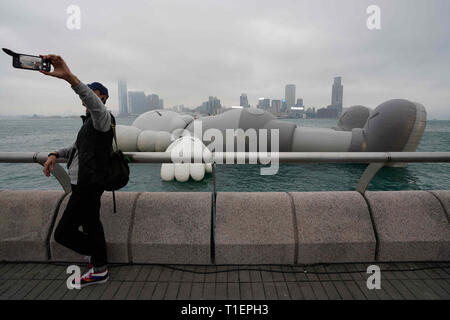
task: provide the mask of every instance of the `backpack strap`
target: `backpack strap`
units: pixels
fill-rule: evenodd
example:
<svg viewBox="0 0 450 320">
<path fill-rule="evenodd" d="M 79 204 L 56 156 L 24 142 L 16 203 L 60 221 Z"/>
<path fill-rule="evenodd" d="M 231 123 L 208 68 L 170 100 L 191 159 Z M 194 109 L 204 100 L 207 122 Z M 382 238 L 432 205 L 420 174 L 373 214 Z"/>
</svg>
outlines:
<svg viewBox="0 0 450 320">
<path fill-rule="evenodd" d="M 118 147 L 116 133 L 116 124 L 114 116 L 111 113 L 111 127 L 113 131 L 113 139 L 115 144 L 116 150 L 117 151 L 119 150 Z"/>
<path fill-rule="evenodd" d="M 116 129 L 116 124 L 114 116 L 113 116 L 111 112 L 111 127 L 113 131 L 113 139 L 115 143 L 116 149 L 117 152 L 119 150 L 118 147 L 116 133 L 115 127 Z M 116 213 L 116 203 L 115 196 L 115 192 L 113 189 L 112 193 L 113 197 L 113 213 Z"/>
</svg>

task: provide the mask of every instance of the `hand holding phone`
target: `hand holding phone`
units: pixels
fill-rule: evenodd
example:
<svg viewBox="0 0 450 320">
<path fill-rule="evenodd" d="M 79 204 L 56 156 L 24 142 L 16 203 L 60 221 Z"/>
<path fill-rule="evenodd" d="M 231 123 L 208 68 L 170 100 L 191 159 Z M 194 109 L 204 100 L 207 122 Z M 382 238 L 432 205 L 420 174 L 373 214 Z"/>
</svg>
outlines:
<svg viewBox="0 0 450 320">
<path fill-rule="evenodd" d="M 22 69 L 39 71 L 43 71 L 50 72 L 51 68 L 50 60 L 44 58 L 40 56 L 36 56 L 16 53 L 8 49 L 4 48 L 2 50 L 13 58 L 13 67 Z"/>
<path fill-rule="evenodd" d="M 70 83 L 72 87 L 77 86 L 81 81 L 72 73 L 64 60 L 61 56 L 53 55 L 54 54 L 46 55 L 35 56 L 20 54 L 16 53 L 3 47 L 3 51 L 7 54 L 13 57 L 13 67 L 18 68 L 38 71 L 46 75 L 63 79 Z M 55 69 L 50 73 L 51 68 L 51 64 Z"/>
<path fill-rule="evenodd" d="M 55 55 L 49 54 L 51 55 L 40 55 L 44 60 L 48 60 L 54 68 L 54 72 L 43 71 L 45 70 L 40 70 L 40 72 L 46 75 L 63 79 L 70 83 L 73 88 L 81 82 L 71 71 L 64 60 L 61 56 Z"/>
</svg>

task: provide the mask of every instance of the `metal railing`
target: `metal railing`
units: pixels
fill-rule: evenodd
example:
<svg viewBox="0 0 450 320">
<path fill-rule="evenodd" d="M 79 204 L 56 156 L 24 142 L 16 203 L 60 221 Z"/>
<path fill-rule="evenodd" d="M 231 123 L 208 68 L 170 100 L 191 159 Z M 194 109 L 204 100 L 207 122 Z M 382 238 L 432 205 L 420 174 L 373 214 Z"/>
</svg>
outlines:
<svg viewBox="0 0 450 320">
<path fill-rule="evenodd" d="M 387 165 L 406 163 L 443 163 L 450 162 L 450 152 L 275 152 L 217 152 L 212 154 L 212 158 L 201 159 L 203 163 L 213 163 L 213 178 L 214 176 L 215 164 L 241 164 L 239 163 L 252 164 L 259 163 L 266 164 L 270 161 L 280 163 L 352 163 L 369 164 L 360 178 L 356 190 L 362 194 L 364 194 L 372 179 L 381 168 Z M 38 163 L 43 165 L 47 159 L 47 153 L 43 152 L 0 152 L 0 163 Z M 171 152 L 126 152 L 125 155 L 129 158 L 131 163 L 173 163 Z M 70 192 L 70 180 L 66 171 L 61 166 L 57 164 L 52 173 L 62 186 L 66 193 Z M 63 163 L 68 161 L 58 158 L 57 163 Z M 195 163 L 195 155 L 192 155 L 190 163 Z M 189 162 L 187 158 L 185 162 Z"/>
</svg>

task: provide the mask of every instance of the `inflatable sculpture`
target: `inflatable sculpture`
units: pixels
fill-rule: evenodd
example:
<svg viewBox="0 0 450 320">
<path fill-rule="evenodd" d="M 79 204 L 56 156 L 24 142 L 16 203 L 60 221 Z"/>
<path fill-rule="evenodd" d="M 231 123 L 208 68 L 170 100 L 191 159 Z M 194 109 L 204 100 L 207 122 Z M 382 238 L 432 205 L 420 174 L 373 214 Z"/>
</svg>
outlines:
<svg viewBox="0 0 450 320">
<path fill-rule="evenodd" d="M 228 143 L 226 131 L 229 129 L 246 131 L 250 129 L 270 131 L 277 128 L 278 140 L 276 151 L 283 152 L 388 152 L 415 151 L 422 137 L 426 124 L 426 111 L 422 104 L 401 99 L 394 99 L 381 104 L 373 110 L 363 106 L 354 106 L 344 110 L 338 121 L 337 127 L 331 128 L 323 128 L 301 127 L 292 122 L 278 119 L 270 113 L 258 108 L 251 108 L 233 109 L 214 116 L 202 117 L 196 120 L 192 117 L 167 110 L 160 110 L 150 111 L 137 117 L 131 126 L 117 125 L 117 135 L 119 147 L 122 151 L 135 152 L 160 152 L 169 151 L 176 146 L 182 144 L 194 144 L 195 138 L 187 137 L 185 133 L 190 133 L 194 136 L 195 123 L 200 124 L 203 132 L 213 129 L 218 133 L 222 133 L 222 141 L 223 147 L 220 151 L 231 151 L 226 148 Z M 203 179 L 205 172 L 211 171 L 211 165 L 199 163 L 197 164 L 162 164 L 161 169 L 161 176 L 163 180 L 187 181 L 191 177 L 195 180 Z M 260 151 L 259 146 L 264 146 L 264 151 L 271 151 L 272 147 L 270 134 L 263 136 L 258 136 L 257 150 L 252 149 L 247 142 L 245 146 L 245 151 Z M 211 148 L 211 139 L 201 138 L 205 148 Z M 214 145 L 217 149 L 217 140 Z"/>
</svg>

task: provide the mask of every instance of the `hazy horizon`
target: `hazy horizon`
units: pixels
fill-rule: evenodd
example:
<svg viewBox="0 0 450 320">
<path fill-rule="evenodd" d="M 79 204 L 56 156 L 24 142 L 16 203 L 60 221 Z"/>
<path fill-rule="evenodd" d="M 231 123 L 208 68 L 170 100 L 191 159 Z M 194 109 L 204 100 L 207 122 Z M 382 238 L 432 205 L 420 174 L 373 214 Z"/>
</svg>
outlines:
<svg viewBox="0 0 450 320">
<path fill-rule="evenodd" d="M 423 1 L 419 0 L 377 1 L 356 0 L 282 1 L 157 1 L 132 3 L 101 1 L 19 1 L 5 0 L 0 3 L 0 45 L 17 52 L 35 55 L 49 53 L 59 54 L 66 60 L 73 73 L 85 83 L 99 81 L 108 87 L 111 96 L 106 106 L 117 113 L 118 101 L 117 80 L 126 79 L 129 91 L 143 91 L 147 94 L 157 93 L 163 100 L 165 108 L 182 104 L 186 107 L 197 107 L 211 96 L 217 96 L 224 106 L 239 105 L 240 93 L 246 93 L 250 104 L 256 105 L 258 98 L 283 99 L 286 84 L 296 84 L 296 99 L 302 97 L 306 107 L 324 108 L 331 103 L 331 88 L 334 77 L 341 76 L 344 87 L 344 108 L 354 105 L 363 105 L 373 108 L 390 99 L 402 98 L 423 103 L 430 119 L 450 120 L 450 43 L 450 2 L 446 0 Z M 27 70 L 13 69 L 10 56 L 0 52 L 0 115 L 74 115 L 83 113 L 79 99 L 64 81 Z M 369 16 L 366 12 L 368 5 L 378 5 L 381 10 L 381 30 L 368 30 L 366 23 Z M 70 15 L 66 11 L 70 5 L 78 5 L 81 11 L 81 29 L 72 31 L 65 25 Z"/>
</svg>

